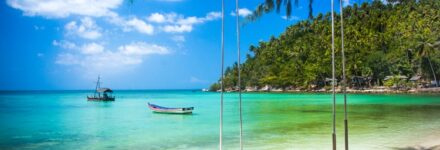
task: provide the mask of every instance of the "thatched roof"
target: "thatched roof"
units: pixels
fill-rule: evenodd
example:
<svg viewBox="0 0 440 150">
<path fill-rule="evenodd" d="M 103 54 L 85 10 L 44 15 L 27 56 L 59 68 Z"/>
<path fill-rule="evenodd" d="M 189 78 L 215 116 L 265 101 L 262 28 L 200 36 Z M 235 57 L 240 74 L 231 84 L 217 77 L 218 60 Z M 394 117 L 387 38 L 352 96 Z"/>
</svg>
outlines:
<svg viewBox="0 0 440 150">
<path fill-rule="evenodd" d="M 109 88 L 100 88 L 96 90 L 99 92 L 108 92 L 112 93 L 113 91 Z"/>
<path fill-rule="evenodd" d="M 385 81 L 393 78 L 402 79 L 406 79 L 409 77 L 401 75 L 397 75 L 395 76 L 386 76 L 384 80 L 385 80 Z"/>
<path fill-rule="evenodd" d="M 418 75 L 417 75 L 412 77 L 408 80 L 412 81 L 416 81 L 420 79 L 422 77 Z"/>
<path fill-rule="evenodd" d="M 352 79 L 359 79 L 370 80 L 373 78 L 369 76 L 351 76 Z"/>
<path fill-rule="evenodd" d="M 328 82 L 332 82 L 333 81 L 332 78 L 325 78 L 325 81 Z M 336 82 L 338 82 L 338 79 L 335 79 Z"/>
</svg>

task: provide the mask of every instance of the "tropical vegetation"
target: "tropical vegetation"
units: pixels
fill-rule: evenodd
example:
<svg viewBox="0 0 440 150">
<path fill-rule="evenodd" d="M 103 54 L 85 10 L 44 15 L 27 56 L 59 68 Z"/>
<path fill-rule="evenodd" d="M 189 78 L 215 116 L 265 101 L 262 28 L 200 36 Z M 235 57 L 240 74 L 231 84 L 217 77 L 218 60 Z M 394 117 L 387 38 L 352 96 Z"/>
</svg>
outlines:
<svg viewBox="0 0 440 150">
<path fill-rule="evenodd" d="M 344 8 L 344 44 L 346 60 L 346 69 L 347 79 L 353 79 L 357 77 L 364 77 L 368 79 L 369 85 L 384 85 L 386 76 L 395 75 L 403 75 L 409 77 L 418 75 L 427 81 L 437 80 L 440 76 L 440 0 L 389 0 L 387 4 L 377 0 L 368 3 L 354 4 Z M 322 88 L 326 86 L 327 78 L 331 77 L 331 12 L 324 14 L 319 14 L 310 19 L 301 21 L 288 27 L 285 32 L 277 37 L 272 36 L 269 41 L 261 41 L 256 45 L 251 45 L 245 62 L 241 64 L 242 88 L 249 87 L 263 87 L 267 85 L 278 88 L 285 89 L 291 88 L 298 89 L 311 89 Z M 237 81 L 237 62 L 234 65 L 226 68 L 223 83 L 225 88 L 236 89 Z M 341 81 L 341 44 L 336 44 L 336 60 L 338 80 Z M 340 35 L 340 16 L 336 15 L 335 20 L 335 35 Z M 218 90 L 220 81 L 211 85 L 211 90 Z M 341 43 L 340 37 L 336 36 L 335 43 Z M 348 85 L 353 85 L 353 80 L 348 80 Z"/>
</svg>

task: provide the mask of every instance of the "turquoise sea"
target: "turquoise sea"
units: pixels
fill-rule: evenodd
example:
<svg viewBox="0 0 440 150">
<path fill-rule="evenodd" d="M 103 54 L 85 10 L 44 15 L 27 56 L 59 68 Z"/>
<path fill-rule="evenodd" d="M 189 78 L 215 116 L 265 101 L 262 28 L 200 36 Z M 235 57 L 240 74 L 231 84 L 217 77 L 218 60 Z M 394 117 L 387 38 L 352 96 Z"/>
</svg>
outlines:
<svg viewBox="0 0 440 150">
<path fill-rule="evenodd" d="M 219 106 L 220 94 L 193 90 L 168 90 L 120 91 L 116 90 L 114 94 L 116 98 L 116 102 L 87 102 L 86 97 L 92 91 L 0 91 L 0 149 L 76 149 L 118 149 L 149 149 L 153 150 L 172 149 L 202 149 L 218 149 L 219 132 Z M 244 149 L 265 149 L 269 150 L 294 149 L 331 149 L 332 101 L 330 94 L 289 94 L 247 93 L 243 95 L 244 139 Z M 370 149 L 394 149 L 416 144 L 440 136 L 440 95 L 422 95 L 348 94 L 349 104 L 350 147 L 355 150 Z M 224 105 L 224 149 L 239 149 L 239 134 L 238 95 L 234 93 L 226 93 Z M 147 102 L 170 107 L 195 106 L 194 114 L 190 115 L 157 114 L 150 111 L 146 106 Z M 343 117 L 342 96 L 338 95 L 337 122 L 338 149 L 343 149 Z"/>
</svg>

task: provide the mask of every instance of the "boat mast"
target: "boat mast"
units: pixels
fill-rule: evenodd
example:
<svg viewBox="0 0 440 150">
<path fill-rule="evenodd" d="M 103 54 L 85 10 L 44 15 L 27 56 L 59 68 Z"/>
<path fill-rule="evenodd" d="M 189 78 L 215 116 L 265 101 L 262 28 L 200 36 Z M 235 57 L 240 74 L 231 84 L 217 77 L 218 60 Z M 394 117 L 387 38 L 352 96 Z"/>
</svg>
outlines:
<svg viewBox="0 0 440 150">
<path fill-rule="evenodd" d="M 101 95 L 97 92 L 98 90 L 99 87 L 100 89 L 100 77 L 98 74 L 98 80 L 97 81 L 95 90 L 94 97 L 96 97 L 96 93 L 98 93 L 99 98 L 100 96 Z"/>
</svg>

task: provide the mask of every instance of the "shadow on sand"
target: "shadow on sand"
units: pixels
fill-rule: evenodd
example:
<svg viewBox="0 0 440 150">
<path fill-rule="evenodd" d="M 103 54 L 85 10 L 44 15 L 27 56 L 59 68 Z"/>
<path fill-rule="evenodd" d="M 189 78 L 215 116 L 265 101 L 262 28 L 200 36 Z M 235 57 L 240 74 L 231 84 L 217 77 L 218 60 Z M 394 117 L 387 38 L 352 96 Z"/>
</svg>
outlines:
<svg viewBox="0 0 440 150">
<path fill-rule="evenodd" d="M 440 150 L 440 145 L 435 145 L 437 146 L 428 147 L 416 146 L 412 147 L 396 148 L 392 148 L 395 150 Z"/>
</svg>

